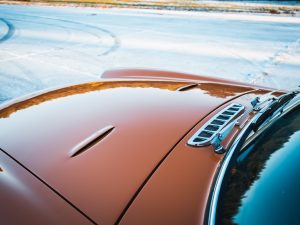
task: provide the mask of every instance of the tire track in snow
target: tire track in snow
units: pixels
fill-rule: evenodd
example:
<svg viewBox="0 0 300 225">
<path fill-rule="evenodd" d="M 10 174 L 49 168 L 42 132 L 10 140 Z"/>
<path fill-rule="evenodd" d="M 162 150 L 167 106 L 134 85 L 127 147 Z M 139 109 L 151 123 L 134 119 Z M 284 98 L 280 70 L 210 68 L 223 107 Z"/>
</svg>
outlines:
<svg viewBox="0 0 300 225">
<path fill-rule="evenodd" d="M 0 60 L 0 63 L 8 62 L 22 59 L 24 60 L 35 61 L 58 68 L 68 71 L 76 72 L 89 77 L 93 78 L 97 78 L 100 76 L 96 74 L 91 74 L 91 73 L 83 70 L 73 69 L 72 67 L 62 64 L 57 65 L 57 64 L 46 61 L 41 59 L 41 57 L 35 57 L 42 55 L 60 51 L 68 50 L 69 51 L 75 51 L 76 46 L 77 47 L 84 46 L 88 43 L 80 43 L 78 44 L 72 44 L 74 45 L 68 47 L 60 46 L 53 46 L 53 48 L 49 50 L 42 51 L 29 53 L 20 55 L 10 52 L 11 57 L 9 57 L 5 59 Z M 19 19 L 11 19 L 11 20 L 28 23 L 39 24 L 58 27 L 60 28 L 67 33 L 68 33 L 68 37 L 67 41 L 72 39 L 72 30 L 77 31 L 89 34 L 96 37 L 100 42 L 101 40 L 101 35 L 99 34 L 88 31 L 84 31 L 84 32 L 80 29 L 74 27 L 70 27 L 59 25 L 53 23 L 49 23 Z M 99 57 L 99 55 L 108 55 L 110 49 L 98 54 Z M 80 52 L 81 56 L 85 55 L 89 58 L 88 54 L 84 53 L 85 52 Z M 31 77 L 35 74 L 31 73 Z"/>
<path fill-rule="evenodd" d="M 0 38 L 0 43 L 2 43 L 8 40 L 12 37 L 13 37 L 13 36 L 15 32 L 15 28 L 13 24 L 7 20 L 3 18 L 0 18 L 1 21 L 8 27 L 8 31 Z"/>
<path fill-rule="evenodd" d="M 14 57 L 9 57 L 5 59 L 0 60 L 0 64 L 2 62 L 6 62 L 17 59 L 26 58 L 31 56 L 35 56 L 51 52 L 57 50 L 61 50 L 65 48 L 58 46 L 53 46 L 53 49 L 45 51 L 35 53 L 31 53 L 20 55 L 14 54 L 16 53 L 9 52 L 7 53 Z M 36 24 L 51 25 L 60 28 L 68 34 L 67 39 L 65 40 L 69 41 L 71 38 L 70 39 L 71 34 L 70 31 L 66 29 L 67 28 L 59 25 L 53 24 L 51 24 L 41 23 L 33 21 L 29 21 L 22 19 L 17 19 L 13 18 L 15 19 L 10 19 L 10 20 L 19 22 L 32 23 Z"/>
<path fill-rule="evenodd" d="M 59 68 L 66 71 L 79 73 L 92 78 L 99 77 L 88 72 L 83 71 L 79 71 L 70 67 L 66 66 L 62 64 L 57 65 L 40 59 L 42 57 L 30 58 L 37 55 L 49 53 L 59 50 L 72 50 L 72 47 L 58 46 L 53 46 L 53 49 L 41 52 L 35 53 L 23 54 L 19 55 L 9 51 L 4 50 L 0 50 L 2 52 L 6 55 L 10 55 L 12 57 L 6 57 L 0 61 L 6 63 L 16 70 L 21 71 L 22 76 L 1 72 L 1 83 L 7 84 L 0 87 L 0 104 L 5 101 L 17 96 L 22 95 L 26 93 L 42 89 L 47 87 L 43 80 L 39 79 L 35 74 L 30 68 L 18 63 L 17 59 L 18 60 L 22 59 L 23 60 L 36 61 L 40 64 L 47 64 L 49 68 L 49 66 Z M 108 35 L 105 33 L 101 33 L 101 34 L 94 29 L 88 29 L 91 31 L 86 31 L 82 28 L 81 30 L 76 28 L 77 25 L 69 25 L 63 26 L 59 24 L 55 24 L 51 19 L 41 17 L 42 19 L 47 21 L 48 23 L 43 23 L 36 21 L 31 21 L 27 20 L 21 15 L 19 15 L 23 17 L 22 19 L 10 18 L 10 15 L 5 15 L 5 19 L 0 17 L 0 20 L 4 22 L 4 26 L 7 26 L 7 30 L 5 34 L 0 38 L 1 42 L 9 40 L 15 33 L 15 28 L 13 22 L 15 21 L 40 24 L 44 25 L 53 26 L 60 28 L 67 33 L 67 41 L 71 41 L 74 35 L 73 35 L 72 31 L 75 30 L 94 36 L 101 41 L 102 35 Z M 71 46 L 74 47 L 83 46 L 87 43 L 82 43 Z M 108 53 L 106 48 L 105 51 L 100 54 L 105 55 Z M 37 18 L 31 18 L 33 20 Z M 112 43 L 114 41 L 109 41 Z"/>
<path fill-rule="evenodd" d="M 98 54 L 98 56 L 105 56 L 115 51 L 120 47 L 120 43 L 121 43 L 119 38 L 112 32 L 106 29 L 96 26 L 84 23 L 72 21 L 70 20 L 54 18 L 50 17 L 45 17 L 35 16 L 33 17 L 38 17 L 40 18 L 53 20 L 63 22 L 69 23 L 71 24 L 84 26 L 86 27 L 100 31 L 101 31 L 111 37 L 113 41 L 113 43 L 107 50 L 103 52 Z"/>
<path fill-rule="evenodd" d="M 29 17 L 55 21 L 67 23 L 75 25 L 79 25 L 92 29 L 100 31 L 104 33 L 110 37 L 113 41 L 113 43 L 112 45 L 108 47 L 108 49 L 103 52 L 99 53 L 98 56 L 105 56 L 115 51 L 120 47 L 121 43 L 121 42 L 117 35 L 116 35 L 112 32 L 106 29 L 96 26 L 85 23 L 80 22 L 76 21 L 73 21 L 65 19 L 61 19 L 52 17 L 40 16 L 24 14 L 19 14 L 15 13 L 14 16 L 16 15 Z M 98 36 L 98 34 L 95 35 L 99 37 L 100 40 L 102 36 Z"/>
</svg>

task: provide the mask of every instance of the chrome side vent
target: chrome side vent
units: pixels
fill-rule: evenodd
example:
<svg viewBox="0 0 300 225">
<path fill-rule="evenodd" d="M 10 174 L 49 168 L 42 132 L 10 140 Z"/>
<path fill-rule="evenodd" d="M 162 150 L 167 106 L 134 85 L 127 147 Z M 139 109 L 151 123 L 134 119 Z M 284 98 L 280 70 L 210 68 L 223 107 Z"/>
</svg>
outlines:
<svg viewBox="0 0 300 225">
<path fill-rule="evenodd" d="M 212 141 L 217 134 L 234 118 L 245 108 L 244 106 L 240 104 L 233 103 L 228 106 L 222 110 L 213 117 L 200 128 L 188 141 L 187 144 L 191 146 L 203 146 L 211 144 Z"/>
</svg>

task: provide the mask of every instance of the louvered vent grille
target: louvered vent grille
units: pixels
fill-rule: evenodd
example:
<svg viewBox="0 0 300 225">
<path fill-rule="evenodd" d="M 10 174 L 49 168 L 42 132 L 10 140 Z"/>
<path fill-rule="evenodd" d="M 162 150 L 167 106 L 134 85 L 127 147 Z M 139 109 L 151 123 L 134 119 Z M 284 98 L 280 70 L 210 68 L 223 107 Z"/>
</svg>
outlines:
<svg viewBox="0 0 300 225">
<path fill-rule="evenodd" d="M 217 114 L 213 117 L 206 123 L 189 139 L 188 144 L 188 145 L 195 146 L 204 146 L 209 144 L 210 142 L 218 132 L 222 130 L 230 121 L 244 109 L 244 106 L 240 104 L 232 103 Z"/>
</svg>

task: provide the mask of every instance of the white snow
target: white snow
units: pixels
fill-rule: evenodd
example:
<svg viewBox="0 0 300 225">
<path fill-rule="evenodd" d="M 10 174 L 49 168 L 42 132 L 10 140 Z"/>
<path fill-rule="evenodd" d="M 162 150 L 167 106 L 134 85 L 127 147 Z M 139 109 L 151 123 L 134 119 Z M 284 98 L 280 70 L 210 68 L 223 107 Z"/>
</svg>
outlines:
<svg viewBox="0 0 300 225">
<path fill-rule="evenodd" d="M 99 79 L 103 71 L 110 69 L 129 68 L 140 68 L 159 69 L 214 76 L 247 82 L 260 84 L 276 88 L 293 88 L 300 85 L 300 17 L 296 16 L 220 13 L 188 12 L 122 9 L 110 9 L 28 6 L 0 5 L 0 24 L 0 103 L 13 98 L 38 90 L 50 87 Z M 8 32 L 8 27 L 4 21 L 8 22 L 14 26 L 14 34 L 8 39 L 1 42 L 1 38 Z"/>
</svg>

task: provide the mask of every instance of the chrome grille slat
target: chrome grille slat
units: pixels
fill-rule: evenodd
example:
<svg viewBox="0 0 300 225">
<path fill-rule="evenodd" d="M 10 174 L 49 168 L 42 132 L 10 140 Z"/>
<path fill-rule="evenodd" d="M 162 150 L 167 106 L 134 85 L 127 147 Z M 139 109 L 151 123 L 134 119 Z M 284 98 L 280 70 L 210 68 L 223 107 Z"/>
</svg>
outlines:
<svg viewBox="0 0 300 225">
<path fill-rule="evenodd" d="M 213 139 L 215 135 L 219 132 L 234 118 L 245 108 L 242 104 L 232 103 L 226 107 L 218 113 L 202 126 L 188 141 L 187 144 L 191 146 L 202 146 L 209 145 L 211 140 Z"/>
</svg>

